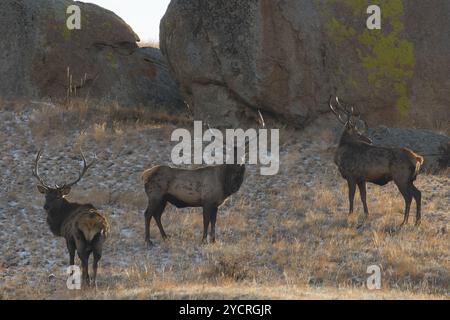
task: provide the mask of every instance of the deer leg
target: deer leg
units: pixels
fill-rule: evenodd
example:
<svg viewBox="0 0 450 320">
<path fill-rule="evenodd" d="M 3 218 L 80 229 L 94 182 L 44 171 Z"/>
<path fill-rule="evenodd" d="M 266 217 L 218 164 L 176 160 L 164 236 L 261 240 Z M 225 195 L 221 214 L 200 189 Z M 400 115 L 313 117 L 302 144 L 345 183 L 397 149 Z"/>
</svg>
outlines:
<svg viewBox="0 0 450 320">
<path fill-rule="evenodd" d="M 347 181 L 348 185 L 348 189 L 349 193 L 348 192 L 349 200 L 349 215 L 353 213 L 353 209 L 354 199 L 356 188 L 356 184 L 354 181 L 348 180 Z"/>
<path fill-rule="evenodd" d="M 365 214 L 364 220 L 366 219 L 369 213 L 368 210 L 368 208 L 366 200 L 366 182 L 359 182 L 358 185 L 359 190 L 362 203 L 363 203 L 364 211 L 364 216 Z"/>
<path fill-rule="evenodd" d="M 93 275 L 92 279 L 93 285 L 97 286 L 96 277 L 97 277 L 98 263 L 101 258 L 102 254 L 102 252 L 101 248 L 95 248 L 93 252 Z"/>
<path fill-rule="evenodd" d="M 410 208 L 412 200 L 412 199 L 411 195 L 407 195 L 405 198 L 405 208 L 404 219 L 401 225 L 402 226 L 408 223 Z"/>
<path fill-rule="evenodd" d="M 151 211 L 150 205 L 149 205 L 145 212 L 144 217 L 145 215 L 145 242 L 148 248 L 152 246 L 152 243 L 150 239 L 150 224 L 152 216 Z"/>
<path fill-rule="evenodd" d="M 84 287 L 90 285 L 90 280 L 88 270 L 88 265 L 89 255 L 90 253 L 84 250 L 77 250 L 79 258 L 80 258 L 82 269 L 82 284 Z"/>
<path fill-rule="evenodd" d="M 419 226 L 421 222 L 421 193 L 411 182 L 411 188 L 412 194 L 415 200 L 416 204 L 416 217 L 415 226 Z"/>
<path fill-rule="evenodd" d="M 75 265 L 75 255 L 76 247 L 75 243 L 73 239 L 66 239 L 66 242 L 67 248 L 69 252 L 70 259 L 69 264 L 71 266 Z"/>
<path fill-rule="evenodd" d="M 211 242 L 214 243 L 215 243 L 215 227 L 217 215 L 218 208 L 217 207 L 213 207 L 210 211 L 210 215 L 211 229 L 210 234 Z"/>
<path fill-rule="evenodd" d="M 403 187 L 398 183 L 396 183 L 399 190 L 404 198 L 405 202 L 405 206 L 404 219 L 400 227 L 408 223 L 410 208 L 412 200 L 412 195 L 408 187 L 405 184 L 405 187 Z"/>
<path fill-rule="evenodd" d="M 164 240 L 168 238 L 168 237 L 163 228 L 161 221 L 161 217 L 164 210 L 166 206 L 166 202 L 161 202 L 157 207 L 153 214 L 161 235 Z"/>
<path fill-rule="evenodd" d="M 210 208 L 206 207 L 203 207 L 203 226 L 204 224 L 203 232 L 202 243 L 205 244 L 207 243 L 207 237 L 208 229 L 210 221 L 210 212 L 211 212 Z"/>
</svg>

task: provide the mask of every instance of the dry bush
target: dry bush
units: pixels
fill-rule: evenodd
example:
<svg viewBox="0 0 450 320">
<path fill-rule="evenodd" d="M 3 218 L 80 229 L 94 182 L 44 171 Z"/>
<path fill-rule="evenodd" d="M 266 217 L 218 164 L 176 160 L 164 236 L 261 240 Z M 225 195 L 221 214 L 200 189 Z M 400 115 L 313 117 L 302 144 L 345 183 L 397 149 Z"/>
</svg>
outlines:
<svg viewBox="0 0 450 320">
<path fill-rule="evenodd" d="M 186 114 L 170 114 L 159 108 L 147 107 L 143 106 L 137 107 L 123 107 L 116 103 L 108 104 L 102 104 L 92 103 L 79 99 L 75 99 L 66 104 L 43 104 L 33 109 L 30 119 L 30 124 L 33 134 L 37 136 L 43 137 L 50 134 L 63 133 L 69 130 L 78 131 L 82 132 L 94 127 L 94 131 L 101 136 L 108 131 L 119 132 L 126 128 L 143 126 L 148 125 L 155 125 L 173 124 L 178 126 L 185 125 L 190 125 L 191 121 Z"/>
<path fill-rule="evenodd" d="M 232 247 L 222 247 L 222 250 L 210 250 L 207 254 L 207 261 L 202 271 L 202 277 L 210 281 L 214 281 L 229 280 L 236 281 L 253 280 L 255 276 L 254 269 L 254 258 L 252 253 L 247 251 L 243 252 L 240 248 Z"/>
</svg>

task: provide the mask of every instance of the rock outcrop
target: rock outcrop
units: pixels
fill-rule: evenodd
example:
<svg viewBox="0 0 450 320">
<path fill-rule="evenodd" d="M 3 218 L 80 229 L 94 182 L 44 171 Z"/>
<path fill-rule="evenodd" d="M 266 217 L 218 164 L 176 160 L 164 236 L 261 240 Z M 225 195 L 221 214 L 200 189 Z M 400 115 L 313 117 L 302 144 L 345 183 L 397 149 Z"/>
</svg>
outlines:
<svg viewBox="0 0 450 320">
<path fill-rule="evenodd" d="M 375 145 L 393 147 L 405 147 L 410 149 L 423 156 L 424 158 L 424 163 L 421 169 L 426 172 L 438 172 L 441 170 L 445 170 L 450 167 L 450 138 L 445 135 L 426 130 L 399 128 L 389 128 L 384 126 L 380 126 L 369 130 L 369 135 Z"/>
<path fill-rule="evenodd" d="M 120 105 L 159 107 L 171 110 L 180 110 L 184 108 L 182 99 L 178 92 L 178 86 L 169 73 L 164 59 L 158 49 L 146 48 L 139 48 L 136 42 L 140 40 L 130 27 L 114 13 L 93 4 L 63 0 L 1 0 L 0 5 L 0 29 L 2 33 L 0 40 L 0 95 L 3 99 L 28 98 L 66 99 L 68 87 L 73 87 L 70 95 L 92 100 L 117 101 Z M 74 4 L 81 8 L 81 30 L 68 30 L 66 23 L 68 17 L 67 8 Z"/>
<path fill-rule="evenodd" d="M 367 9 L 371 1 L 350 0 L 346 1 L 330 0 L 215 0 L 172 1 L 161 23 L 160 37 L 161 47 L 175 78 L 179 81 L 183 95 L 197 118 L 208 119 L 216 125 L 231 126 L 254 114 L 258 108 L 296 126 L 301 127 L 328 111 L 327 98 L 334 93 L 352 103 L 358 104 L 369 120 L 369 125 L 401 123 L 410 125 L 429 126 L 434 122 L 448 118 L 450 79 L 448 75 L 450 44 L 446 30 L 450 30 L 450 1 L 395 0 L 377 1 L 381 8 L 381 30 L 370 30 L 366 27 Z"/>
</svg>

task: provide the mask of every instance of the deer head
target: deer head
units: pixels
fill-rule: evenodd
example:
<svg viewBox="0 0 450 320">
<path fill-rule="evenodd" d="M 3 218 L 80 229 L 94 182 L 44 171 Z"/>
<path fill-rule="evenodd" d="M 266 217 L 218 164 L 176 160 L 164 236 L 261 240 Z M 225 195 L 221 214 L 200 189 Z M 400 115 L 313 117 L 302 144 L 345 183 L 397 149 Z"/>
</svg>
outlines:
<svg viewBox="0 0 450 320">
<path fill-rule="evenodd" d="M 361 119 L 361 113 L 357 107 L 345 105 L 341 104 L 341 103 L 338 97 L 335 97 L 336 106 L 333 106 L 333 98 L 334 97 L 330 96 L 329 105 L 330 109 L 335 115 L 340 123 L 344 124 L 344 130 L 343 137 L 372 144 L 372 140 L 366 136 L 368 128 L 367 124 L 365 120 Z"/>
<path fill-rule="evenodd" d="M 256 135 L 252 138 L 249 137 L 240 143 L 236 144 L 235 145 L 233 140 L 233 145 L 232 149 L 229 147 L 228 142 L 223 141 L 223 139 L 219 139 L 219 143 L 221 143 L 223 147 L 223 155 L 228 155 L 230 151 L 233 156 L 233 164 L 241 167 L 245 166 L 245 159 L 247 158 L 250 151 L 250 147 L 252 143 L 258 143 L 259 139 L 259 133 L 258 129 L 254 131 L 256 131 Z M 259 119 L 258 120 L 260 129 L 265 129 L 266 127 L 264 118 L 260 110 L 258 110 Z M 208 129 L 213 136 L 213 130 L 206 122 Z"/>
<path fill-rule="evenodd" d="M 34 164 L 33 172 L 33 176 L 38 180 L 37 188 L 39 192 L 45 195 L 45 200 L 44 209 L 48 212 L 61 207 L 65 197 L 70 193 L 72 187 L 79 182 L 90 167 L 94 164 L 95 160 L 88 165 L 86 161 L 85 157 L 82 151 L 81 152 L 83 163 L 83 168 L 77 179 L 69 183 L 65 183 L 61 186 L 55 185 L 56 186 L 51 186 L 42 179 L 39 174 L 38 164 L 42 154 L 42 150 L 40 150 L 37 155 Z"/>
</svg>

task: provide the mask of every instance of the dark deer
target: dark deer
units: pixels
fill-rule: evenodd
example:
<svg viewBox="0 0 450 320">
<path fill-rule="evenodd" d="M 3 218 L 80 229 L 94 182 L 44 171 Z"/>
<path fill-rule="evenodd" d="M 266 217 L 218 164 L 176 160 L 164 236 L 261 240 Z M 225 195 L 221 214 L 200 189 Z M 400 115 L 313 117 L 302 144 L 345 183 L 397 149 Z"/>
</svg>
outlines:
<svg viewBox="0 0 450 320">
<path fill-rule="evenodd" d="M 382 186 L 393 180 L 405 200 L 405 208 L 404 217 L 401 227 L 408 222 L 409 215 L 412 198 L 415 198 L 417 210 L 415 226 L 419 226 L 421 221 L 421 193 L 413 184 L 423 162 L 423 158 L 407 148 L 391 148 L 371 145 L 371 140 L 363 134 L 357 125 L 362 122 L 364 130 L 367 130 L 367 124 L 361 118 L 361 114 L 353 107 L 343 106 L 336 96 L 336 106 L 333 106 L 333 100 L 331 96 L 329 103 L 330 108 L 340 122 L 345 126 L 335 155 L 334 160 L 343 178 L 347 180 L 348 185 L 349 203 L 349 214 L 353 213 L 353 202 L 357 184 L 364 209 L 364 221 L 367 217 L 369 212 L 366 201 L 366 183 L 369 182 Z M 342 116 L 346 117 L 345 121 Z"/>
<path fill-rule="evenodd" d="M 150 224 L 152 217 L 154 217 L 162 238 L 166 240 L 167 236 L 161 222 L 161 216 L 168 202 L 178 208 L 195 207 L 201 207 L 203 210 L 203 232 L 202 243 L 207 243 L 208 229 L 210 224 L 210 242 L 215 243 L 215 228 L 218 209 L 224 202 L 230 196 L 238 191 L 244 180 L 245 168 L 245 163 L 237 159 L 237 148 L 235 145 L 234 152 L 234 163 L 211 166 L 194 169 L 188 169 L 174 168 L 167 166 L 156 166 L 145 171 L 142 176 L 148 200 L 148 206 L 145 212 L 145 241 L 148 247 L 152 245 L 150 238 Z M 265 126 L 261 113 L 259 113 L 262 125 Z"/>
<path fill-rule="evenodd" d="M 109 231 L 109 225 L 107 219 L 91 204 L 81 204 L 69 202 L 66 197 L 70 192 L 72 187 L 80 181 L 89 168 L 93 165 L 94 161 L 87 165 L 84 154 L 81 152 L 84 167 L 78 177 L 75 181 L 60 186 L 56 185 L 52 187 L 45 183 L 39 174 L 38 167 L 38 163 L 41 157 L 41 151 L 39 151 L 36 157 L 33 170 L 33 176 L 40 182 L 37 186 L 39 192 L 45 195 L 45 201 L 44 208 L 47 213 L 47 222 L 52 233 L 56 236 L 65 238 L 70 258 L 70 265 L 74 265 L 75 253 L 76 250 L 81 261 L 83 286 L 91 285 L 88 269 L 88 263 L 91 252 L 93 254 L 93 271 L 92 284 L 96 283 L 98 263 L 101 257 L 103 244 Z"/>
</svg>

